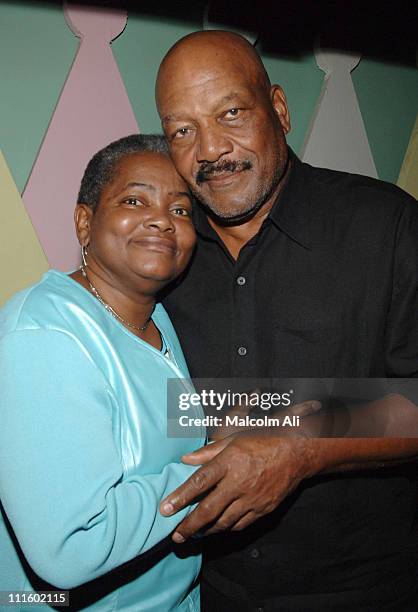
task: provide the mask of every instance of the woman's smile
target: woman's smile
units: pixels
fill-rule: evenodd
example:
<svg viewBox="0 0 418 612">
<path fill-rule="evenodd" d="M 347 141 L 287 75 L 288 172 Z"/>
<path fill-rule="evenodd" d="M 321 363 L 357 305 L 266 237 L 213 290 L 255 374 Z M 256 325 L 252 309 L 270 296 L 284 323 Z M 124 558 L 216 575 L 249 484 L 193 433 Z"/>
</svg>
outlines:
<svg viewBox="0 0 418 612">
<path fill-rule="evenodd" d="M 151 236 L 141 236 L 130 241 L 134 244 L 146 249 L 159 252 L 173 254 L 175 255 L 177 252 L 177 243 L 175 239 L 164 237 L 156 236 Z"/>
</svg>

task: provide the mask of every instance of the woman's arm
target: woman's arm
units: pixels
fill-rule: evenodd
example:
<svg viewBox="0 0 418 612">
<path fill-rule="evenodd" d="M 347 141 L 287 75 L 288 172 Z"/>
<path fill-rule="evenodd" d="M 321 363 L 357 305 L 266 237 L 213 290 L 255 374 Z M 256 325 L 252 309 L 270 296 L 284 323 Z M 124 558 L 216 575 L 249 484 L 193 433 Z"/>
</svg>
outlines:
<svg viewBox="0 0 418 612">
<path fill-rule="evenodd" d="M 113 439 L 112 426 L 112 412 L 115 408 L 115 400 L 104 376 L 74 339 L 64 332 L 35 329 L 10 333 L 0 343 L 0 495 L 2 503 L 22 549 L 33 570 L 43 579 L 61 588 L 71 588 L 98 577 L 150 548 L 170 533 L 189 510 L 170 518 L 161 516 L 158 510 L 160 500 L 190 476 L 196 468 L 179 463 L 170 463 L 159 473 L 143 476 L 134 474 L 122 482 L 122 463 Z"/>
</svg>

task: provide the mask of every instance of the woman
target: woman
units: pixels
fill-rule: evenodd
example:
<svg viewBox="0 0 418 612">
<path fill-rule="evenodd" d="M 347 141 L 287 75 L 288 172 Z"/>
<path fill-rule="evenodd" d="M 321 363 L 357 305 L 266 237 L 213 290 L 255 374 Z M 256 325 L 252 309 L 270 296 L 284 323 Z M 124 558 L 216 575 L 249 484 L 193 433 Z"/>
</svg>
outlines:
<svg viewBox="0 0 418 612">
<path fill-rule="evenodd" d="M 166 432 L 166 384 L 168 379 L 189 376 L 176 334 L 162 306 L 155 301 L 159 290 L 183 272 L 191 256 L 195 242 L 188 189 L 171 164 L 162 137 L 133 135 L 113 143 L 95 155 L 84 173 L 75 214 L 77 236 L 82 247 L 83 264 L 80 270 L 68 275 L 51 269 L 36 285 L 14 296 L 1 312 L 0 371 L 1 402 L 0 457 L 0 496 L 4 511 L 0 527 L 0 590 L 49 590 L 49 585 L 70 590 L 70 606 L 77 609 L 146 611 L 199 610 L 198 593 L 192 586 L 201 565 L 197 555 L 179 559 L 170 548 L 169 539 L 160 545 L 188 511 L 171 518 L 160 516 L 158 502 L 190 475 L 195 468 L 180 463 L 180 456 L 203 445 L 204 431 L 198 439 L 168 439 Z M 56 597 L 43 600 L 55 604 Z"/>
</svg>

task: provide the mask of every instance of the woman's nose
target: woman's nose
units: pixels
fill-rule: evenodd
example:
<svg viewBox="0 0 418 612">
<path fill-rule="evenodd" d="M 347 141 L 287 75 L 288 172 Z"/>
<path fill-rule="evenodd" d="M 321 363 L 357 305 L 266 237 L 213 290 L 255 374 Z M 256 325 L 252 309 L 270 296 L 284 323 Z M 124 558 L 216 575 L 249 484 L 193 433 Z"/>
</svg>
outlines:
<svg viewBox="0 0 418 612">
<path fill-rule="evenodd" d="M 173 218 L 169 211 L 154 209 L 149 211 L 149 215 L 147 217 L 144 222 L 145 227 L 156 229 L 161 232 L 172 231 L 173 233 L 175 228 Z"/>
</svg>

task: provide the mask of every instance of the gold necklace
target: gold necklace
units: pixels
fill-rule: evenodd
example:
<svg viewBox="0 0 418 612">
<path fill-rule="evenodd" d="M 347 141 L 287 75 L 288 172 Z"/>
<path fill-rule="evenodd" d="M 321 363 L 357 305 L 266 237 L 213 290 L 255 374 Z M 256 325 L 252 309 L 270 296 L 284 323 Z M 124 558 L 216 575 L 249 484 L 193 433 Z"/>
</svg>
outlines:
<svg viewBox="0 0 418 612">
<path fill-rule="evenodd" d="M 89 278 L 83 264 L 80 269 L 84 278 L 85 278 L 88 283 L 91 290 L 94 295 L 98 300 L 105 308 L 109 312 L 118 320 L 123 324 L 129 327 L 138 331 L 144 332 L 147 328 L 151 320 L 151 314 L 148 319 L 144 326 L 138 326 L 133 324 L 126 320 L 115 311 L 101 296 L 96 288 L 92 283 Z"/>
</svg>

